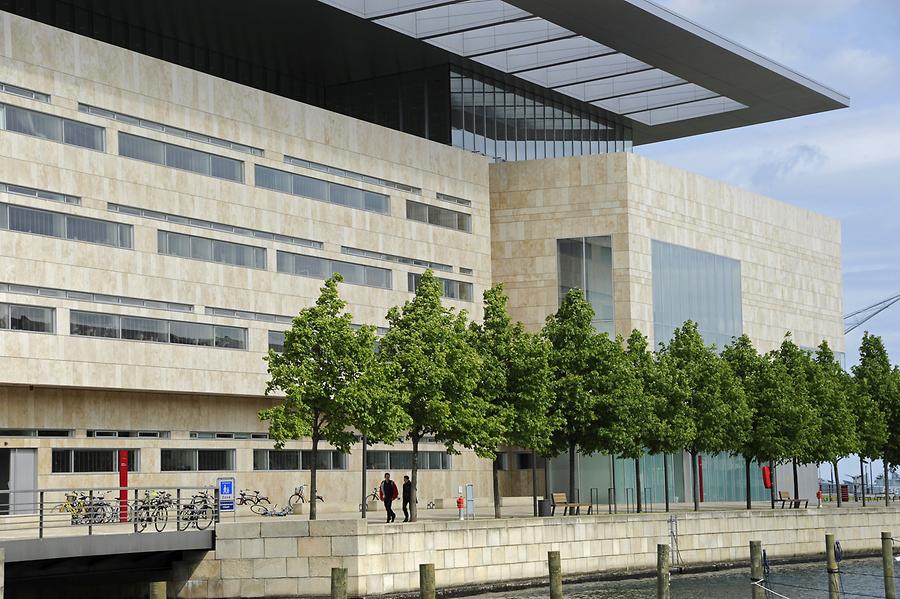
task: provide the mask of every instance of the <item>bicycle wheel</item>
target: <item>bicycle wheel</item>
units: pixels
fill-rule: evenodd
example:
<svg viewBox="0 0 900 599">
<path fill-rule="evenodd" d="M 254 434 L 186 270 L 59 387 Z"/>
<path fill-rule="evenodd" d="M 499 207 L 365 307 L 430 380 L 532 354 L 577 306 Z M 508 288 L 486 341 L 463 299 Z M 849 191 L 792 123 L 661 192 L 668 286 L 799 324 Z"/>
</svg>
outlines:
<svg viewBox="0 0 900 599">
<path fill-rule="evenodd" d="M 288 505 L 293 508 L 294 504 L 295 505 L 302 500 L 299 494 L 295 493 L 293 494 L 292 494 L 288 501 Z"/>
<path fill-rule="evenodd" d="M 198 530 L 204 530 L 212 524 L 214 517 L 212 508 L 208 506 L 204 506 L 198 510 L 194 524 Z"/>
<path fill-rule="evenodd" d="M 157 532 L 162 532 L 166 527 L 168 519 L 168 509 L 161 507 L 155 510 L 153 517 L 154 526 Z"/>
<path fill-rule="evenodd" d="M 256 502 L 260 504 L 264 503 L 268 505 L 271 504 L 269 498 L 264 496 L 260 496 Z"/>
<path fill-rule="evenodd" d="M 115 521 L 113 508 L 108 502 L 102 502 L 97 505 L 97 524 L 113 523 Z"/>
<path fill-rule="evenodd" d="M 181 531 L 186 530 L 191 526 L 192 522 L 192 508 L 188 506 L 180 508 L 177 513 L 178 518 L 177 521 L 177 530 Z"/>
<path fill-rule="evenodd" d="M 265 505 L 259 504 L 255 504 L 250 507 L 250 510 L 257 515 L 266 515 L 269 510 Z"/>
<path fill-rule="evenodd" d="M 150 520 L 150 515 L 149 510 L 146 506 L 140 505 L 142 506 L 137 507 L 135 511 L 133 516 L 136 520 L 136 528 L 137 532 L 143 532 L 148 525 Z"/>
</svg>

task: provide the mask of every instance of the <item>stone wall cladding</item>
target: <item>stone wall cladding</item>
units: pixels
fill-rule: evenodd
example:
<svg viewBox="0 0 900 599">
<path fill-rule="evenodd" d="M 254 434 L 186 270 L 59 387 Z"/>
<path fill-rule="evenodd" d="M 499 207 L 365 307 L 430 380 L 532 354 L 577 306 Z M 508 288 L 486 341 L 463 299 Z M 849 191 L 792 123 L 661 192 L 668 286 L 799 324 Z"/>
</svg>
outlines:
<svg viewBox="0 0 900 599">
<path fill-rule="evenodd" d="M 258 523 L 218 524 L 216 549 L 197 564 L 189 582 L 176 585 L 180 597 L 246 597 L 317 596 L 329 594 L 331 567 L 347 567 L 349 594 L 373 596 L 418 590 L 418 564 L 434 563 L 438 588 L 537 578 L 547 575 L 547 551 L 560 551 L 564 576 L 620 571 L 640 571 L 655 568 L 657 543 L 669 543 L 669 513 L 636 516 L 589 516 L 425 523 L 388 526 L 359 520 L 339 520 L 314 522 L 286 521 Z M 892 508 L 870 508 L 864 511 L 843 509 L 776 511 L 768 510 L 677 514 L 679 531 L 678 543 L 682 559 L 689 565 L 739 562 L 749 560 L 748 541 L 761 540 L 771 559 L 822 555 L 825 532 L 834 532 L 848 554 L 879 550 L 881 530 L 900 530 L 900 510 Z"/>
</svg>

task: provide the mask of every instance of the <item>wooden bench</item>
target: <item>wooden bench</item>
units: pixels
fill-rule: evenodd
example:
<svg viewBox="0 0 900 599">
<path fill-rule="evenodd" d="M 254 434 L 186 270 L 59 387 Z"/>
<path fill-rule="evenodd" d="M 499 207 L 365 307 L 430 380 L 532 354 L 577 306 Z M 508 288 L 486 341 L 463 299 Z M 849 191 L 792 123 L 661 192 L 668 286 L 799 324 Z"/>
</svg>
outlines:
<svg viewBox="0 0 900 599">
<path fill-rule="evenodd" d="M 555 511 L 559 507 L 564 509 L 563 515 L 572 514 L 576 515 L 580 514 L 580 509 L 585 506 L 588 510 L 588 515 L 592 514 L 592 505 L 588 503 L 581 503 L 569 502 L 565 493 L 554 493 L 551 495 L 552 501 L 551 517 L 555 515 Z"/>
<path fill-rule="evenodd" d="M 783 491 L 779 491 L 779 496 L 778 500 L 781 501 L 781 508 L 783 509 L 789 504 L 790 508 L 795 508 L 799 509 L 802 501 L 805 508 L 808 508 L 808 499 L 796 498 L 791 497 L 790 493 Z"/>
</svg>

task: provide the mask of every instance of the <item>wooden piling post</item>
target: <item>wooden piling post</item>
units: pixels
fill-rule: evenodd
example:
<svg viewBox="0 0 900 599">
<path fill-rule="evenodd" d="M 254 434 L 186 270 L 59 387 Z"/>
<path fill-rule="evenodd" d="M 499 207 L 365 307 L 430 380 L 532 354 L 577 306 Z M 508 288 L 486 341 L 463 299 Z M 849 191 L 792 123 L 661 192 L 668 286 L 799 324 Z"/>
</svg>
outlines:
<svg viewBox="0 0 900 599">
<path fill-rule="evenodd" d="M 331 599 L 347 599 L 347 569 L 334 567 L 331 571 Z"/>
<path fill-rule="evenodd" d="M 750 541 L 751 577 L 751 582 L 758 582 L 764 580 L 764 567 L 762 557 L 762 552 L 761 541 Z M 765 599 L 766 594 L 764 587 L 759 584 L 753 584 L 751 597 L 754 599 Z"/>
<path fill-rule="evenodd" d="M 885 599 L 897 599 L 896 589 L 896 585 L 894 577 L 893 558 L 893 543 L 892 532 L 881 532 L 883 569 L 885 592 Z"/>
<path fill-rule="evenodd" d="M 834 534 L 826 534 L 826 551 L 828 582 L 828 590 L 829 594 L 828 599 L 839 599 L 840 580 L 839 576 L 838 565 L 835 552 L 835 539 Z"/>
<path fill-rule="evenodd" d="M 560 551 L 550 551 L 548 554 L 548 560 L 550 584 L 550 599 L 563 599 L 562 587 L 561 566 Z"/>
<path fill-rule="evenodd" d="M 435 573 L 434 564 L 429 563 L 427 564 L 420 564 L 419 568 L 420 574 L 420 599 L 436 599 Z"/>
<path fill-rule="evenodd" d="M 667 544 L 657 544 L 657 599 L 670 599 L 670 587 L 669 583 L 670 571 L 670 546 Z"/>
<path fill-rule="evenodd" d="M 155 581 L 149 583 L 149 595 L 150 599 L 167 599 L 167 583 L 164 581 Z"/>
</svg>

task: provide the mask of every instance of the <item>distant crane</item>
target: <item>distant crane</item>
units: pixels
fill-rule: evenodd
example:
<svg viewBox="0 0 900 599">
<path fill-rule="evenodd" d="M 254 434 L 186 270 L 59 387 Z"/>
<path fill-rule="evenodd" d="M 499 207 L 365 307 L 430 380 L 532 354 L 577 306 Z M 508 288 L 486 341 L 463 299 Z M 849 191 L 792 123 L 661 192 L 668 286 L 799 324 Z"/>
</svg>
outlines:
<svg viewBox="0 0 900 599">
<path fill-rule="evenodd" d="M 849 333 L 874 317 L 900 301 L 900 293 L 861 309 L 855 311 L 844 316 L 845 330 L 845 334 Z"/>
</svg>

